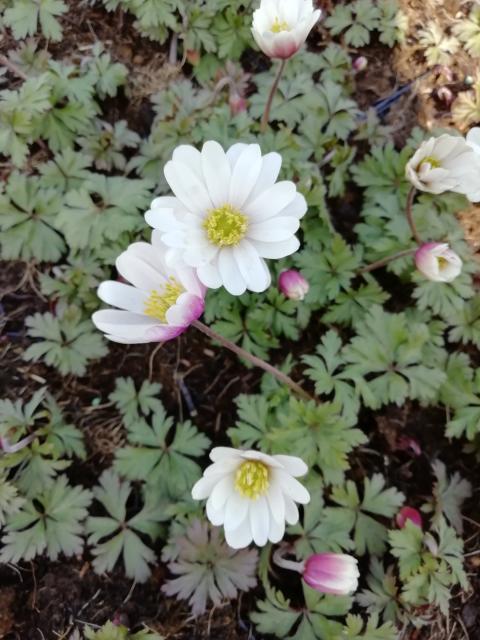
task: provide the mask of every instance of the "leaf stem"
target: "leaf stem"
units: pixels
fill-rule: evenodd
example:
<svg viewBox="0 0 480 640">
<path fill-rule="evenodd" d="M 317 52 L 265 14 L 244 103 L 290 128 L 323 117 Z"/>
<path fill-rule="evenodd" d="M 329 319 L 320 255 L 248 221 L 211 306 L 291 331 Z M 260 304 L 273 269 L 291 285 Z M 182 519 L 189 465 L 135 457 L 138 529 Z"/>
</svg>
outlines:
<svg viewBox="0 0 480 640">
<path fill-rule="evenodd" d="M 0 65 L 5 67 L 14 75 L 23 80 L 27 80 L 28 76 L 20 69 L 15 65 L 4 55 L 0 55 Z"/>
<path fill-rule="evenodd" d="M 197 320 L 193 324 L 197 329 L 212 339 L 216 341 L 240 357 L 251 362 L 255 366 L 260 368 L 272 375 L 295 392 L 300 397 L 305 400 L 316 400 L 292 379 L 274 366 L 255 356 L 226 338 L 222 336 L 208 326 Z"/>
<path fill-rule="evenodd" d="M 418 233 L 415 223 L 413 215 L 413 205 L 416 192 L 416 187 L 412 186 L 409 192 L 407 197 L 406 212 L 407 219 L 413 236 L 417 244 L 421 246 L 423 243 Z"/>
<path fill-rule="evenodd" d="M 285 68 L 286 64 L 286 60 L 282 59 L 270 91 L 268 98 L 262 118 L 260 128 L 260 132 L 263 133 L 266 131 L 269 121 L 271 108 L 275 94 L 277 90 L 280 80 Z"/>
<path fill-rule="evenodd" d="M 365 266 L 361 268 L 357 271 L 357 275 L 359 275 L 373 271 L 386 265 L 395 260 L 411 255 L 415 253 L 417 249 L 415 248 L 406 250 L 393 254 L 382 259 Z"/>
</svg>

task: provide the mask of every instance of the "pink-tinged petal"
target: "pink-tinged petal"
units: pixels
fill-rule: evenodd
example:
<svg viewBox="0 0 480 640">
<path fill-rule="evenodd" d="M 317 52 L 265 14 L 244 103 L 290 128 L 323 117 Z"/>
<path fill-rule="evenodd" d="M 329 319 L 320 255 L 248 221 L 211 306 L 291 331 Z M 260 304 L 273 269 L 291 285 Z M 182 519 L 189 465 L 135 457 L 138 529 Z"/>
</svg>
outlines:
<svg viewBox="0 0 480 640">
<path fill-rule="evenodd" d="M 324 553 L 311 555 L 305 563 L 303 577 L 304 581 L 311 587 L 322 593 L 329 593 L 337 595 L 346 595 L 355 591 L 358 587 L 359 570 L 356 559 L 351 556 L 344 554 Z"/>
<path fill-rule="evenodd" d="M 178 297 L 176 304 L 170 307 L 167 311 L 165 315 L 168 324 L 170 325 L 187 327 L 200 317 L 203 314 L 205 305 L 204 300 L 189 293 L 183 293 Z"/>
<path fill-rule="evenodd" d="M 146 336 L 150 338 L 152 342 L 165 342 L 176 338 L 180 335 L 185 331 L 187 327 L 183 326 L 179 326 L 161 325 L 160 324 L 146 331 Z"/>
<path fill-rule="evenodd" d="M 460 275 L 463 263 L 459 256 L 449 248 L 448 244 L 440 243 L 426 243 L 419 248 L 415 255 L 415 261 L 417 268 L 427 279 L 438 282 L 450 282 Z"/>
<path fill-rule="evenodd" d="M 397 526 L 401 529 L 405 527 L 407 521 L 411 521 L 413 524 L 421 529 L 423 528 L 423 520 L 420 512 L 416 509 L 408 506 L 404 506 L 398 513 L 396 516 L 396 520 Z"/>
<path fill-rule="evenodd" d="M 303 277 L 301 273 L 293 269 L 282 272 L 279 277 L 278 284 L 279 289 L 287 298 L 295 300 L 303 300 L 309 291 L 309 282 Z"/>
</svg>

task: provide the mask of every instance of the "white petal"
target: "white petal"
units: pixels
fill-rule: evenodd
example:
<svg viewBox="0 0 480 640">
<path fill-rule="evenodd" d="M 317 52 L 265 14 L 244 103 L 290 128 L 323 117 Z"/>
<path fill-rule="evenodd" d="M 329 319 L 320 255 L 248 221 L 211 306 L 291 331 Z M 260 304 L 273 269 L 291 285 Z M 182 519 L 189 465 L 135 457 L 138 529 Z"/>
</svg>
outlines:
<svg viewBox="0 0 480 640">
<path fill-rule="evenodd" d="M 271 280 L 270 272 L 251 243 L 247 240 L 243 240 L 241 243 L 233 248 L 234 257 L 242 276 L 246 283 L 249 290 L 256 292 L 263 292 L 270 286 Z"/>
<path fill-rule="evenodd" d="M 202 315 L 204 311 L 204 303 L 203 299 L 186 292 L 179 296 L 177 303 L 169 308 L 165 314 L 165 318 L 168 324 L 179 326 L 188 326 Z"/>
<path fill-rule="evenodd" d="M 310 495 L 306 488 L 301 483 L 284 471 L 279 469 L 272 469 L 272 475 L 275 480 L 279 482 L 283 493 L 291 498 L 296 502 L 307 505 L 310 500 Z"/>
<path fill-rule="evenodd" d="M 138 338 L 141 343 L 154 340 L 148 340 L 148 330 L 157 327 L 159 323 L 155 320 L 142 315 L 134 314 L 128 311 L 112 310 L 102 310 L 95 312 L 92 316 L 92 321 L 99 330 L 110 335 L 131 340 L 134 344 Z"/>
<path fill-rule="evenodd" d="M 238 159 L 244 150 L 248 145 L 244 143 L 236 143 L 227 150 L 226 154 L 230 164 L 232 171 Z"/>
<path fill-rule="evenodd" d="M 211 523 L 215 526 L 219 526 L 223 524 L 224 520 L 224 514 L 225 510 L 224 507 L 218 510 L 214 508 L 212 501 L 210 496 L 207 501 L 206 506 L 206 512 L 207 516 Z"/>
<path fill-rule="evenodd" d="M 272 517 L 279 523 L 285 522 L 285 500 L 279 484 L 275 482 L 271 482 L 266 495 Z"/>
<path fill-rule="evenodd" d="M 122 309 L 138 314 L 143 315 L 148 294 L 136 288 L 119 282 L 111 281 L 106 281 L 99 286 L 97 294 L 100 299 L 107 304 Z"/>
<path fill-rule="evenodd" d="M 254 144 L 248 146 L 242 151 L 233 168 L 230 184 L 229 203 L 235 207 L 242 208 L 249 197 L 259 177 L 262 166 L 262 160 L 260 147 Z"/>
<path fill-rule="evenodd" d="M 225 538 L 228 545 L 234 549 L 241 549 L 247 547 L 252 541 L 252 536 L 249 518 L 247 514 L 247 516 L 241 524 L 236 530 L 230 531 L 225 529 Z"/>
<path fill-rule="evenodd" d="M 153 267 L 141 258 L 128 250 L 119 256 L 116 261 L 116 266 L 119 273 L 129 282 L 139 289 L 146 291 L 156 290 L 165 284 L 166 280 L 165 276 L 160 273 Z"/>
<path fill-rule="evenodd" d="M 254 542 L 259 546 L 263 546 L 267 543 L 270 526 L 270 514 L 267 502 L 264 496 L 260 496 L 257 500 L 251 502 L 249 512 L 251 530 Z"/>
<path fill-rule="evenodd" d="M 215 462 L 223 460 L 227 458 L 240 458 L 242 451 L 231 447 L 223 447 L 214 447 L 210 452 L 209 456 L 212 461 Z"/>
<path fill-rule="evenodd" d="M 246 460 L 254 460 L 262 462 L 268 466 L 277 468 L 282 469 L 282 465 L 276 461 L 274 457 L 264 453 L 258 451 L 252 450 L 246 450 L 240 452 L 242 458 Z"/>
<path fill-rule="evenodd" d="M 214 476 L 210 477 L 203 477 L 198 480 L 195 484 L 192 489 L 192 498 L 195 500 L 202 500 L 208 498 L 213 489 L 219 482 L 218 476 Z"/>
<path fill-rule="evenodd" d="M 299 519 L 299 513 L 298 508 L 294 501 L 290 498 L 288 496 L 284 496 L 285 502 L 285 519 L 288 524 L 293 525 L 297 523 Z"/>
<path fill-rule="evenodd" d="M 262 159 L 262 167 L 258 178 L 254 188 L 251 193 L 248 200 L 252 201 L 264 191 L 268 189 L 274 185 L 279 175 L 282 163 L 282 157 L 276 151 L 265 155 Z"/>
<path fill-rule="evenodd" d="M 213 509 L 217 511 L 223 508 L 226 504 L 230 497 L 235 494 L 235 491 L 233 483 L 233 479 L 231 475 L 228 475 L 223 478 L 217 482 L 210 495 L 211 505 Z"/>
<path fill-rule="evenodd" d="M 299 240 L 294 236 L 293 236 L 287 240 L 281 242 L 273 243 L 257 241 L 250 241 L 260 256 L 264 258 L 277 259 L 291 255 L 297 251 L 300 245 Z"/>
<path fill-rule="evenodd" d="M 259 222 L 275 216 L 281 212 L 288 205 L 295 199 L 296 193 L 296 185 L 292 182 L 284 181 L 276 183 L 273 187 L 263 192 L 254 200 L 250 202 L 244 209 L 245 213 L 251 217 L 253 222 Z"/>
<path fill-rule="evenodd" d="M 275 455 L 274 457 L 277 461 L 281 463 L 287 472 L 294 477 L 300 477 L 305 475 L 308 471 L 308 467 L 302 459 L 298 457 L 286 455 Z"/>
<path fill-rule="evenodd" d="M 231 171 L 230 164 L 221 145 L 213 141 L 209 141 L 204 144 L 201 155 L 203 175 L 214 207 L 220 207 L 228 202 L 230 179 L 231 181 Z"/>
<path fill-rule="evenodd" d="M 220 272 L 216 263 L 201 265 L 197 270 L 197 274 L 199 279 L 205 286 L 209 288 L 216 289 L 222 286 L 222 278 Z"/>
<path fill-rule="evenodd" d="M 233 250 L 224 247 L 219 253 L 218 262 L 218 266 L 223 285 L 231 295 L 242 295 L 246 290 L 246 283 L 240 272 L 234 257 Z M 202 279 L 200 272 L 198 276 Z"/>
<path fill-rule="evenodd" d="M 279 216 L 295 217 L 299 219 L 303 217 L 308 210 L 308 206 L 305 198 L 302 194 L 297 192 L 293 201 L 288 204 L 285 208 L 280 211 Z"/>
<path fill-rule="evenodd" d="M 224 525 L 225 530 L 233 530 L 237 529 L 247 516 L 251 502 L 251 501 L 243 497 L 234 489 L 229 495 L 226 505 Z"/>
<path fill-rule="evenodd" d="M 280 542 L 283 538 L 285 533 L 285 519 L 281 522 L 277 522 L 276 520 L 271 517 L 270 520 L 270 527 L 268 537 L 271 542 L 276 543 Z"/>
<path fill-rule="evenodd" d="M 174 151 L 172 155 L 172 161 L 178 162 L 187 166 L 191 170 L 201 182 L 203 178 L 201 160 L 201 153 L 194 147 L 190 145 L 179 145 Z"/>
<path fill-rule="evenodd" d="M 289 239 L 298 229 L 300 224 L 298 219 L 293 217 L 287 217 L 278 216 L 259 223 L 254 223 L 249 226 L 247 234 L 248 239 L 257 240 L 267 242 L 281 242 Z"/>
<path fill-rule="evenodd" d="M 165 177 L 170 187 L 176 196 L 189 211 L 201 216 L 208 210 L 213 208 L 213 204 L 210 198 L 205 185 L 191 170 L 187 165 L 177 162 L 169 161 L 164 168 Z"/>
</svg>

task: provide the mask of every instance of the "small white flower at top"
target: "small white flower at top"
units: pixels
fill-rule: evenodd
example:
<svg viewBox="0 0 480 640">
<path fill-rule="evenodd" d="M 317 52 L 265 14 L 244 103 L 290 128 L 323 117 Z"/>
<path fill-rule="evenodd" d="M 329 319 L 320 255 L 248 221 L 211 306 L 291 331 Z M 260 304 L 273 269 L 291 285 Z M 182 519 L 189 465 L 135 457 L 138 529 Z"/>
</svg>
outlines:
<svg viewBox="0 0 480 640">
<path fill-rule="evenodd" d="M 286 455 L 268 455 L 252 450 L 245 451 L 224 447 L 218 447 L 211 450 L 210 457 L 213 463 L 204 472 L 203 476 L 192 488 L 192 497 L 196 500 L 207 499 L 206 509 L 207 517 L 214 526 L 224 526 L 226 543 L 236 549 L 247 547 L 252 541 L 259 546 L 263 546 L 269 541 L 278 542 L 283 538 L 285 531 L 285 523 L 296 524 L 299 518 L 297 504 L 307 504 L 310 499 L 309 493 L 296 478 L 306 474 L 309 467 L 299 458 Z"/>
<path fill-rule="evenodd" d="M 433 137 L 422 143 L 417 151 L 406 166 L 406 178 L 419 190 L 435 194 L 451 191 L 465 195 L 473 202 L 480 200 L 480 154 L 475 153 L 474 147 L 462 137 L 445 134 L 437 138 Z"/>
<path fill-rule="evenodd" d="M 133 286 L 121 282 L 111 281 L 103 282 L 98 289 L 98 296 L 106 303 L 117 308 L 97 311 L 92 316 L 93 323 L 112 341 L 127 344 L 155 342 L 170 340 L 184 332 L 190 325 L 202 315 L 204 308 L 205 287 L 200 283 L 193 269 L 181 265 L 169 266 L 166 259 L 166 249 L 153 233 L 152 244 L 141 242 L 132 244 L 117 259 L 116 264 L 119 274 Z"/>
<path fill-rule="evenodd" d="M 312 0 L 261 0 L 260 6 L 254 13 L 252 31 L 255 40 L 260 49 L 270 58 L 288 59 L 300 49 L 306 40 L 310 32 L 321 16 L 321 10 L 314 10 Z"/>
<path fill-rule="evenodd" d="M 182 261 L 195 269 L 201 282 L 209 288 L 225 287 L 232 295 L 241 295 L 247 290 L 262 292 L 271 284 L 271 275 L 264 258 L 282 258 L 296 252 L 300 243 L 294 235 L 300 224 L 299 220 L 307 211 L 306 199 L 297 192 L 295 184 L 289 181 L 277 181 L 282 161 L 280 154 L 272 153 L 263 156 L 257 144 L 234 144 L 226 153 L 218 143 L 211 141 L 204 144 L 201 152 L 191 146 L 182 145 L 174 151 L 172 160 L 165 165 L 165 177 L 176 197 L 155 198 L 145 217 L 148 224 L 158 231 L 163 242 L 172 250 L 175 260 Z"/>
<path fill-rule="evenodd" d="M 417 269 L 429 280 L 437 282 L 451 282 L 459 276 L 461 272 L 463 263 L 461 259 L 454 251 L 450 249 L 448 244 L 431 242 L 423 244 L 417 251 L 415 255 L 415 261 Z"/>
</svg>

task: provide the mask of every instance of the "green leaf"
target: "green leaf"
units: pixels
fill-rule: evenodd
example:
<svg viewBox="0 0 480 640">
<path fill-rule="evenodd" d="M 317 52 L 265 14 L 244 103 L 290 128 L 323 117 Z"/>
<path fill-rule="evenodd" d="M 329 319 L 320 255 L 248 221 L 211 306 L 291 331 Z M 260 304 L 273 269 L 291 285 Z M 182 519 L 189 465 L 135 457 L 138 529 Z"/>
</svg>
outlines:
<svg viewBox="0 0 480 640">
<path fill-rule="evenodd" d="M 448 520 L 459 534 L 463 534 L 463 523 L 461 509 L 463 502 L 472 495 L 472 486 L 467 480 L 462 478 L 458 472 L 453 473 L 449 478 L 445 464 L 439 460 L 435 460 L 432 465 L 437 481 L 434 485 L 433 492 L 433 504 L 422 508 L 426 512 L 434 511 L 433 522 L 439 523 L 443 515 Z"/>
<path fill-rule="evenodd" d="M 357 602 L 371 614 L 381 614 L 383 618 L 391 622 L 395 622 L 400 617 L 399 588 L 392 566 L 385 571 L 382 563 L 378 558 L 372 557 L 370 565 L 370 572 L 367 578 L 368 589 L 365 589 L 356 596 Z"/>
<path fill-rule="evenodd" d="M 115 389 L 109 396 L 109 400 L 114 403 L 116 407 L 122 414 L 124 423 L 127 428 L 134 428 L 136 422 L 142 418 L 147 417 L 151 414 L 159 413 L 164 411 L 161 400 L 157 397 L 160 393 L 162 386 L 158 383 L 152 383 L 145 379 L 137 393 L 134 379 L 130 378 L 117 378 L 115 381 Z"/>
<path fill-rule="evenodd" d="M 364 555 L 367 551 L 378 556 L 385 551 L 388 531 L 386 527 L 371 516 L 380 516 L 386 518 L 392 518 L 404 501 L 404 495 L 395 488 L 385 489 L 385 478 L 380 474 L 375 474 L 370 478 L 365 478 L 364 483 L 363 499 L 360 498 L 356 485 L 350 480 L 343 486 L 334 487 L 332 493 L 332 500 L 340 506 L 340 511 L 350 522 L 350 527 L 353 531 L 356 551 L 359 555 Z M 339 507 L 326 509 L 327 513 L 334 513 Z"/>
<path fill-rule="evenodd" d="M 48 490 L 37 496 L 34 501 L 27 501 L 18 512 L 9 517 L 2 542 L 4 546 L 0 554 L 0 561 L 17 563 L 21 559 L 28 561 L 45 552 L 51 560 L 57 560 L 60 553 L 69 556 L 80 554 L 83 549 L 83 541 L 81 535 L 83 531 L 82 523 L 87 514 L 87 509 L 91 501 L 91 492 L 79 486 L 69 487 L 66 476 L 60 476 Z"/>
<path fill-rule="evenodd" d="M 62 375 L 73 374 L 80 376 L 85 374 L 87 365 L 90 360 L 103 357 L 108 352 L 101 335 L 95 331 L 90 320 L 82 320 L 80 310 L 74 306 L 66 308 L 61 317 L 57 317 L 48 312 L 44 314 L 37 313 L 26 318 L 27 332 L 29 337 L 41 339 L 27 348 L 23 356 L 26 361 L 35 361 L 42 360 L 48 365 L 55 367 Z"/>
<path fill-rule="evenodd" d="M 4 475 L 0 473 L 0 528 L 5 525 L 7 518 L 19 512 L 25 501 L 25 500 L 22 496 L 18 495 L 18 489 L 15 485 L 8 481 Z"/>
<path fill-rule="evenodd" d="M 349 614 L 346 621 L 346 626 L 339 640 L 397 640 L 398 636 L 398 631 L 391 621 L 380 624 L 378 614 L 373 614 L 365 623 L 361 616 Z"/>
<path fill-rule="evenodd" d="M 164 407 L 159 407 L 151 418 L 151 426 L 141 419 L 129 425 L 129 429 L 127 437 L 130 445 L 116 451 L 115 469 L 128 479 L 148 481 L 151 485 L 162 486 L 173 497 L 181 498 L 191 487 L 201 474 L 201 470 L 199 466 L 192 458 L 201 456 L 210 444 L 209 439 L 197 430 L 190 422 L 178 423 L 172 432 L 174 425 L 173 419 L 167 416 Z"/>
<path fill-rule="evenodd" d="M 4 19 L 5 24 L 11 28 L 16 39 L 23 39 L 28 35 L 33 36 L 36 32 L 39 24 L 43 35 L 53 41 L 60 41 L 62 37 L 62 29 L 56 17 L 64 14 L 68 9 L 67 5 L 61 0 L 15 0 L 14 6 L 5 10 Z"/>
</svg>

